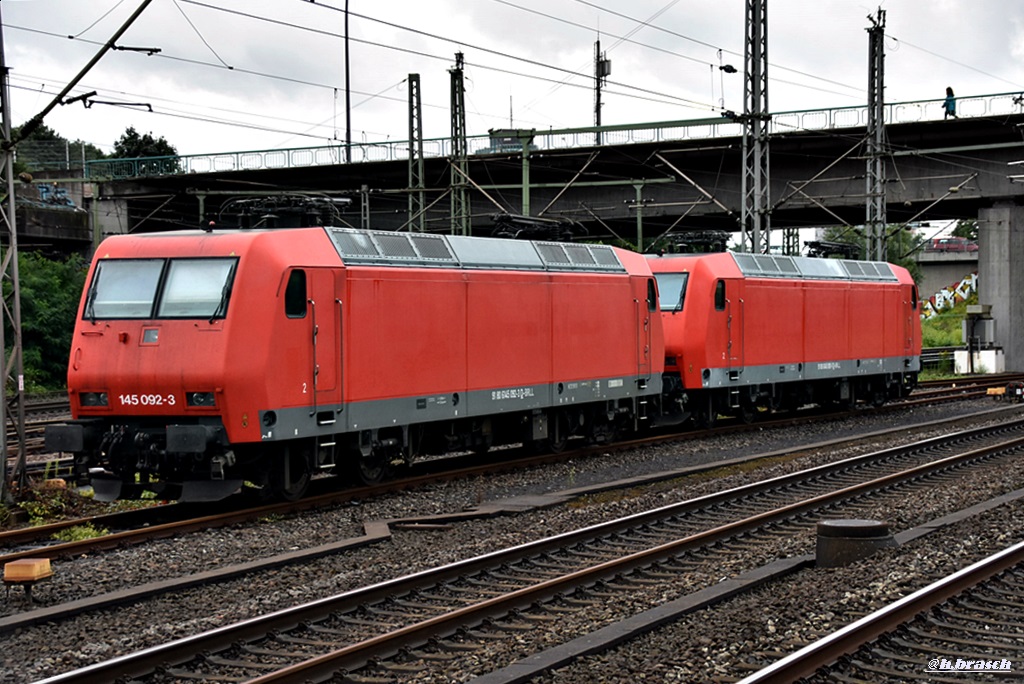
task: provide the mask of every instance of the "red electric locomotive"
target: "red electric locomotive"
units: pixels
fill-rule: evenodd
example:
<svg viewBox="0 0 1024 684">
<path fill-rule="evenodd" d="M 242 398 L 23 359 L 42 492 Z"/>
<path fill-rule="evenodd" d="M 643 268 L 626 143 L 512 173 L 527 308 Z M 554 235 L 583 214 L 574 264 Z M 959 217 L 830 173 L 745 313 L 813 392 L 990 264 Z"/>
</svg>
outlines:
<svg viewBox="0 0 1024 684">
<path fill-rule="evenodd" d="M 653 413 L 661 392 L 664 353 L 655 282 L 643 256 L 610 247 L 326 228 L 282 230 L 195 231 L 111 237 L 99 246 L 83 293 L 71 351 L 68 386 L 74 420 L 45 431 L 50 450 L 74 453 L 79 478 L 92 480 L 98 499 L 135 498 L 148 489 L 162 498 L 214 500 L 235 492 L 247 482 L 287 499 L 302 495 L 312 474 L 352 467 L 365 482 L 379 479 L 394 462 L 455 450 L 485 450 L 495 443 L 542 442 L 557 449 L 574 434 L 599 441 Z"/>
<path fill-rule="evenodd" d="M 666 355 L 664 391 L 703 424 L 712 424 L 718 415 L 734 415 L 751 421 L 759 409 L 792 409 L 805 404 L 848 405 L 859 399 L 881 405 L 887 398 L 905 395 L 915 386 L 920 366 L 921 337 L 917 288 L 907 270 L 889 263 L 736 253 L 720 253 L 648 258 L 659 286 Z"/>
</svg>

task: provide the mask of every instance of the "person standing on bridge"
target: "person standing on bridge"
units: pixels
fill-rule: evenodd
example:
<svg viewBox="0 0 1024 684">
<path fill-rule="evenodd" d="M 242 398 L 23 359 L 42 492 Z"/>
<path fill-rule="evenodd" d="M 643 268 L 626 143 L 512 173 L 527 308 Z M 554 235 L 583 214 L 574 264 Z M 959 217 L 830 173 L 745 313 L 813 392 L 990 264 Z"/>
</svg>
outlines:
<svg viewBox="0 0 1024 684">
<path fill-rule="evenodd" d="M 954 92 L 951 87 L 946 87 L 946 96 L 943 104 L 944 112 L 944 119 L 948 119 L 950 117 L 957 118 Z"/>
</svg>

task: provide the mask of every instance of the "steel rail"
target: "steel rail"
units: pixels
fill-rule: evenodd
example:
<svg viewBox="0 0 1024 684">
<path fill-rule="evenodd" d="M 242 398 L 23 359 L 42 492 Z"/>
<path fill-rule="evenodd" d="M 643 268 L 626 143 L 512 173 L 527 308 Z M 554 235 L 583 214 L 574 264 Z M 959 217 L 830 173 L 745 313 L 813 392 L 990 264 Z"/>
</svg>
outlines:
<svg viewBox="0 0 1024 684">
<path fill-rule="evenodd" d="M 996 575 L 1024 562 L 1024 542 L 1021 542 L 952 574 L 846 626 L 839 630 L 742 679 L 738 684 L 789 684 L 812 674 L 822 667 L 834 662 L 843 656 L 854 652 L 874 639 L 899 627 L 918 615 L 939 605 L 948 599 L 989 580 Z"/>
</svg>

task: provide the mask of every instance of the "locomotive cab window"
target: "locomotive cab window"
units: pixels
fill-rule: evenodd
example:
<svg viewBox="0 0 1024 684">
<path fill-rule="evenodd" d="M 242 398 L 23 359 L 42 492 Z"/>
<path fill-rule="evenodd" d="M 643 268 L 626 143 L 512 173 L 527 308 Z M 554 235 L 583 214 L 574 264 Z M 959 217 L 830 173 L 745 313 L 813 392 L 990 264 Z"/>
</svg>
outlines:
<svg viewBox="0 0 1024 684">
<path fill-rule="evenodd" d="M 715 309 L 719 311 L 724 311 L 726 307 L 726 284 L 724 280 L 717 280 L 714 298 Z"/>
<path fill-rule="evenodd" d="M 285 291 L 285 313 L 288 318 L 302 318 L 306 316 L 307 308 L 307 296 L 306 273 L 304 270 L 293 270 L 289 276 Z"/>
<path fill-rule="evenodd" d="M 105 319 L 120 318 L 127 319 L 150 318 L 164 264 L 164 259 L 124 260 L 107 259 L 98 261 L 87 298 L 83 317 L 90 319 Z"/>
<path fill-rule="evenodd" d="M 158 318 L 222 318 L 226 313 L 228 301 L 230 296 L 236 259 L 223 259 L 209 258 L 171 260 L 167 267 L 167 272 L 158 307 Z"/>
<path fill-rule="evenodd" d="M 83 314 L 86 319 L 216 318 L 225 316 L 237 258 L 206 258 L 202 259 L 105 259 L 98 261 L 88 293 Z"/>
<path fill-rule="evenodd" d="M 684 303 L 689 273 L 659 273 L 655 275 L 659 297 L 660 311 L 682 311 Z"/>
<path fill-rule="evenodd" d="M 918 291 L 916 285 L 911 287 L 912 301 L 912 309 L 917 311 L 918 305 Z"/>
</svg>

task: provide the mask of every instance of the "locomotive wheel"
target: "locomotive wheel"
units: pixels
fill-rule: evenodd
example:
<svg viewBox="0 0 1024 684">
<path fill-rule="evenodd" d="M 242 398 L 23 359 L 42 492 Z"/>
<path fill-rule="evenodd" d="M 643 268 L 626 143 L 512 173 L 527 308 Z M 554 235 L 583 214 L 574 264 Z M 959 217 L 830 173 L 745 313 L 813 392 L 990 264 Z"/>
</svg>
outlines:
<svg viewBox="0 0 1024 684">
<path fill-rule="evenodd" d="M 566 449 L 570 432 L 569 417 L 565 411 L 555 411 L 551 418 L 552 430 L 547 442 L 547 448 L 553 453 L 560 453 Z"/>
<path fill-rule="evenodd" d="M 307 450 L 296 446 L 290 446 L 285 449 L 283 457 L 274 472 L 272 483 L 272 488 L 276 496 L 288 501 L 296 501 L 302 498 L 307 492 L 311 478 L 310 461 Z"/>
<path fill-rule="evenodd" d="M 713 398 L 709 395 L 703 403 L 704 406 L 695 410 L 694 415 L 695 421 L 700 428 L 705 429 L 710 429 L 715 427 L 718 421 L 718 413 Z"/>
<path fill-rule="evenodd" d="M 718 421 L 717 412 L 709 410 L 697 416 L 697 422 L 699 427 L 703 429 L 711 429 L 715 427 Z"/>
<path fill-rule="evenodd" d="M 738 415 L 739 419 L 745 424 L 751 424 L 756 420 L 758 412 L 757 408 L 752 405 L 743 405 L 739 408 Z"/>
<path fill-rule="evenodd" d="M 389 459 L 383 451 L 379 449 L 374 449 L 369 456 L 363 456 L 357 452 L 354 460 L 355 474 L 359 481 L 366 485 L 372 485 L 377 484 L 384 480 L 388 474 L 390 467 Z"/>
</svg>

